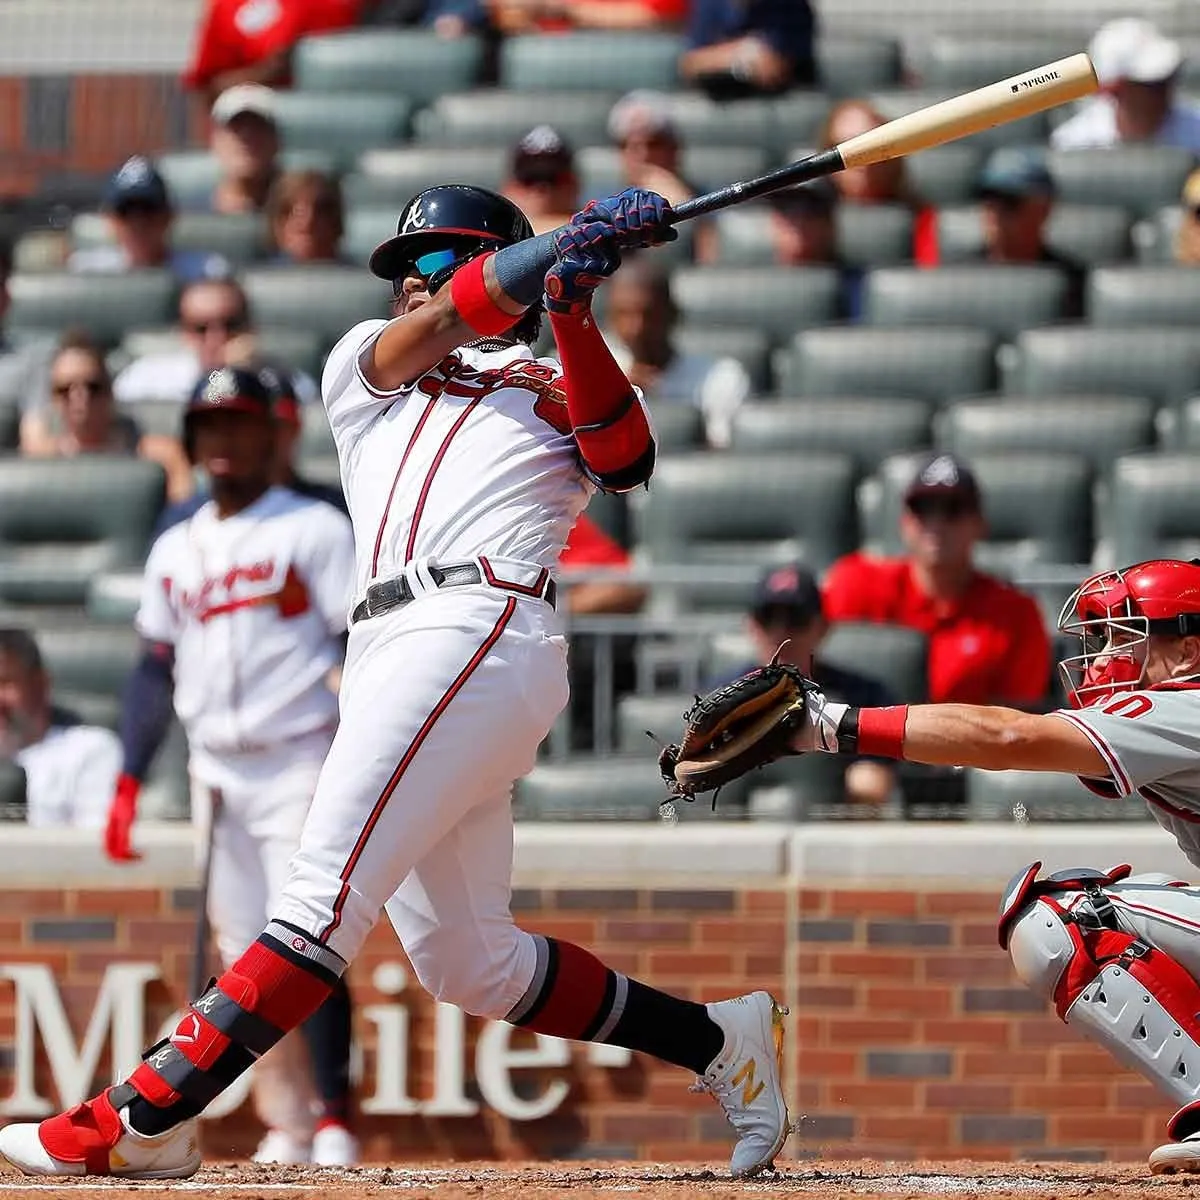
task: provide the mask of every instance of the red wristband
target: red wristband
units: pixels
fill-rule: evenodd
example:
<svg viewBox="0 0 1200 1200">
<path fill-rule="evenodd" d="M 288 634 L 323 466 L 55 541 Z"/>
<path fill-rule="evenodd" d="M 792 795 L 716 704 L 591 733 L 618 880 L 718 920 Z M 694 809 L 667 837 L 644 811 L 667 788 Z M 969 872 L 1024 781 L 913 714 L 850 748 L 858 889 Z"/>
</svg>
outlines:
<svg viewBox="0 0 1200 1200">
<path fill-rule="evenodd" d="M 908 705 L 860 709 L 858 715 L 858 735 L 857 750 L 861 756 L 903 759 L 904 735 L 908 712 Z"/>
<path fill-rule="evenodd" d="M 493 255 L 488 254 L 472 260 L 455 272 L 450 283 L 451 298 L 460 317 L 474 332 L 482 336 L 495 335 L 505 332 L 518 322 L 523 314 L 512 314 L 500 308 L 488 293 L 484 279 L 484 266 Z"/>
</svg>

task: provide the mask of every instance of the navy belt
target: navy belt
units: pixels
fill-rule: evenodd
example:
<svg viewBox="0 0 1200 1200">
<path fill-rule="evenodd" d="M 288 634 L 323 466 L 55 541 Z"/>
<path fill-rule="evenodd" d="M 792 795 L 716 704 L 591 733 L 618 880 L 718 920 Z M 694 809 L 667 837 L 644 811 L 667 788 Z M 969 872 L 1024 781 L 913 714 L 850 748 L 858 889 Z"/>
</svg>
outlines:
<svg viewBox="0 0 1200 1200">
<path fill-rule="evenodd" d="M 351 615 L 351 624 L 393 611 L 412 601 L 415 597 L 407 577 L 399 577 L 369 585 L 364 599 L 355 607 Z M 471 562 L 441 566 L 428 566 L 428 572 L 436 588 L 440 589 L 461 586 L 478 585 L 487 582 L 478 566 Z M 552 607 L 556 606 L 557 590 L 554 579 L 547 579 L 544 589 L 539 593 L 532 593 Z M 525 590 L 507 588 L 500 582 L 499 587 L 503 590 Z"/>
</svg>

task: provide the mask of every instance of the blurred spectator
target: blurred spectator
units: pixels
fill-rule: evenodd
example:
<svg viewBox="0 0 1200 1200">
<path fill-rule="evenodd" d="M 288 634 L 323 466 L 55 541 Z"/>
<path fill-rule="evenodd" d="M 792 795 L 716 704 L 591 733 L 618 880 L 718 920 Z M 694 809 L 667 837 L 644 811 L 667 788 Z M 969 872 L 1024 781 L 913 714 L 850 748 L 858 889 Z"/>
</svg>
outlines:
<svg viewBox="0 0 1200 1200">
<path fill-rule="evenodd" d="M 51 705 L 51 682 L 35 639 L 27 630 L 3 627 L 0 631 L 0 757 L 11 758 L 26 771 L 27 821 L 30 826 L 72 826 L 94 828 L 104 827 L 109 803 L 123 759 L 119 737 L 111 730 L 71 722 Z"/>
<path fill-rule="evenodd" d="M 820 659 L 818 652 L 829 628 L 823 612 L 821 594 L 813 574 L 803 565 L 797 563 L 768 569 L 759 582 L 746 621 L 754 649 L 755 660 L 729 673 L 727 682 L 777 655 L 781 663 L 794 665 L 818 683 L 825 695 L 833 701 L 859 707 L 890 706 L 898 700 L 876 679 L 839 668 Z M 881 804 L 890 798 L 896 785 L 895 765 L 876 759 L 856 759 L 848 766 L 844 778 L 845 799 L 858 803 Z"/>
<path fill-rule="evenodd" d="M 642 586 L 619 579 L 570 583 L 570 572 L 602 568 L 616 570 L 628 569 L 630 561 L 627 551 L 585 513 L 578 517 L 559 560 L 559 566 L 566 591 L 567 611 L 575 615 L 636 612 L 642 607 L 647 593 Z"/>
<path fill-rule="evenodd" d="M 292 48 L 302 36 L 355 25 L 362 7 L 362 0 L 208 0 L 190 65 L 183 78 L 186 88 L 203 92 L 209 103 L 225 89 L 240 83 L 257 83 L 275 86 L 290 84 Z"/>
<path fill-rule="evenodd" d="M 212 197 L 211 207 L 215 212 L 229 214 L 264 211 L 271 188 L 279 172 L 278 160 L 280 139 L 274 113 L 274 94 L 270 88 L 254 84 L 242 84 L 223 91 L 212 106 L 210 148 L 219 165 L 220 177 Z"/>
<path fill-rule="evenodd" d="M 302 431 L 300 404 L 291 371 L 274 365 L 257 365 L 252 367 L 272 398 L 276 433 L 276 467 L 273 482 L 307 497 L 323 501 L 348 514 L 341 487 L 331 487 L 303 476 L 294 463 Z M 195 514 L 210 498 L 207 488 L 198 488 L 186 498 L 168 506 L 160 514 L 151 539 L 151 543 L 168 529 Z"/>
<path fill-rule="evenodd" d="M 837 172 L 830 178 L 843 202 L 853 204 L 910 203 L 905 181 L 905 159 L 895 158 L 866 166 L 856 167 Z M 885 124 L 887 120 L 866 100 L 848 99 L 834 105 L 826 119 L 820 138 L 820 148 L 831 148 Z"/>
<path fill-rule="evenodd" d="M 814 44 L 816 22 L 809 0 L 692 0 L 688 34 L 688 47 L 679 63 L 682 77 L 718 100 L 785 91 L 791 85 L 812 83 L 815 77 Z"/>
<path fill-rule="evenodd" d="M 114 382 L 114 393 L 118 402 L 135 402 L 149 400 L 170 400 L 185 403 L 202 374 L 222 366 L 241 364 L 254 357 L 257 349 L 248 302 L 240 284 L 233 278 L 196 282 L 185 288 L 179 297 L 179 327 L 181 339 L 177 348 L 136 358 L 119 373 Z M 298 374 L 296 383 L 304 402 L 317 399 L 317 387 L 306 375 Z"/>
<path fill-rule="evenodd" d="M 141 433 L 133 419 L 116 411 L 111 380 L 102 351 L 85 336 L 66 334 L 50 365 L 50 404 L 29 410 L 22 418 L 20 429 L 21 453 L 33 457 L 71 457 L 88 454 L 135 455 L 160 464 L 166 474 L 168 500 L 177 501 L 191 495 L 193 488 L 192 471 L 178 439 Z"/>
<path fill-rule="evenodd" d="M 720 447 L 729 445 L 733 415 L 751 394 L 751 382 L 742 364 L 734 358 L 678 351 L 672 338 L 680 315 L 671 297 L 669 276 L 665 268 L 646 258 L 628 260 L 607 285 L 606 313 L 609 330 L 607 338 L 614 356 L 631 381 L 643 390 L 651 410 L 666 404 L 690 404 L 702 412 L 709 444 Z"/>
<path fill-rule="evenodd" d="M 195 250 L 172 250 L 170 243 L 170 232 L 174 217 L 173 206 L 164 180 L 149 160 L 138 155 L 128 159 L 110 179 L 104 198 L 104 209 L 113 243 L 77 250 L 69 257 L 68 270 L 82 273 L 120 273 L 131 270 L 167 268 L 182 282 L 223 276 L 229 274 L 229 264 L 218 254 Z"/>
<path fill-rule="evenodd" d="M 11 304 L 9 282 L 13 265 L 11 248 L 7 242 L 0 241 L 0 397 L 7 401 L 15 401 L 22 411 L 46 404 L 48 397 L 48 377 L 49 363 L 55 352 L 55 341 L 47 336 L 31 342 L 14 343 L 4 331 L 3 324 Z"/>
<path fill-rule="evenodd" d="M 1050 680 L 1050 644 L 1036 601 L 1012 586 L 974 568 L 973 549 L 987 531 L 978 483 L 966 463 L 947 454 L 930 458 L 915 475 L 905 494 L 899 532 L 908 552 L 905 557 L 877 558 L 863 552 L 852 553 L 831 566 L 824 582 L 824 612 L 829 621 L 851 620 L 893 623 L 918 630 L 929 637 L 929 701 L 1034 706 L 1041 704 Z"/>
<path fill-rule="evenodd" d="M 689 0 L 483 0 L 495 28 L 505 34 L 568 29 L 645 30 L 681 26 L 687 16 Z M 597 79 L 597 87 L 604 81 Z"/>
<path fill-rule="evenodd" d="M 510 177 L 502 189 L 504 195 L 521 209 L 528 217 L 536 234 L 547 232 L 566 223 L 579 208 L 579 181 L 576 171 L 574 153 L 570 145 L 552 125 L 544 124 L 533 128 L 517 142 L 512 151 Z"/>
<path fill-rule="evenodd" d="M 1175 258 L 1177 262 L 1187 265 L 1200 265 L 1200 168 L 1189 175 L 1182 190 L 1181 201 L 1182 211 L 1180 224 L 1175 243 Z"/>
<path fill-rule="evenodd" d="M 285 172 L 275 183 L 268 204 L 269 223 L 279 262 L 295 264 L 341 262 L 340 244 L 344 231 L 344 209 L 342 193 L 338 181 L 316 170 Z"/>
<path fill-rule="evenodd" d="M 1184 57 L 1180 44 L 1162 35 L 1152 23 L 1140 18 L 1124 18 L 1109 22 L 1094 35 L 1089 50 L 1103 92 L 1084 101 L 1077 113 L 1051 133 L 1051 143 L 1055 150 L 1106 147 L 1125 143 L 1150 142 L 1181 147 L 1200 154 L 1200 108 L 1177 101 L 1176 82 Z"/>
<path fill-rule="evenodd" d="M 669 99 L 665 94 L 649 90 L 637 90 L 629 93 L 615 104 L 608 118 L 608 134 L 619 151 L 621 187 L 638 187 L 657 192 L 675 206 L 693 197 L 696 191 L 682 178 L 680 162 L 682 143 L 670 109 Z"/>
</svg>

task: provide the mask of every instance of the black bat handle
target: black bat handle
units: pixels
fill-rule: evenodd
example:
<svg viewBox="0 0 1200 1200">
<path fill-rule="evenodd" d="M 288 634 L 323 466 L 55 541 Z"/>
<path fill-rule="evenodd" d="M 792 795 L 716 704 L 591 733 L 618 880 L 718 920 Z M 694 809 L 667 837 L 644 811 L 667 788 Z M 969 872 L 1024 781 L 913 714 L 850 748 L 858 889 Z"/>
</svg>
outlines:
<svg viewBox="0 0 1200 1200">
<path fill-rule="evenodd" d="M 693 198 L 674 207 L 671 220 L 674 224 L 718 211 L 789 186 L 809 182 L 844 169 L 844 163 L 839 150 L 835 147 L 781 167 L 749 180 L 736 182 L 715 191 Z"/>
</svg>

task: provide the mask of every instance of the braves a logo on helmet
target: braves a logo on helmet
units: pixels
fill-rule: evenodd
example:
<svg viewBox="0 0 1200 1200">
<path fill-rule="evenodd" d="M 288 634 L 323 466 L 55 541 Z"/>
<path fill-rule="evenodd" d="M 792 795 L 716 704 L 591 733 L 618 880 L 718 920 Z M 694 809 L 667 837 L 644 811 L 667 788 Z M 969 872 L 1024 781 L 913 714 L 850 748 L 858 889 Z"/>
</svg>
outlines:
<svg viewBox="0 0 1200 1200">
<path fill-rule="evenodd" d="M 424 229 L 429 223 L 423 209 L 423 202 L 419 199 L 407 214 L 400 232 L 404 234 Z"/>
<path fill-rule="evenodd" d="M 238 382 L 233 372 L 228 369 L 220 369 L 211 373 L 204 395 L 204 400 L 210 404 L 218 404 L 238 395 Z"/>
</svg>

